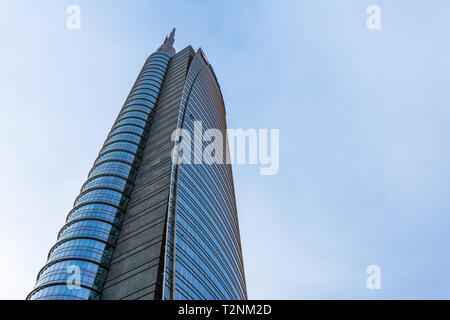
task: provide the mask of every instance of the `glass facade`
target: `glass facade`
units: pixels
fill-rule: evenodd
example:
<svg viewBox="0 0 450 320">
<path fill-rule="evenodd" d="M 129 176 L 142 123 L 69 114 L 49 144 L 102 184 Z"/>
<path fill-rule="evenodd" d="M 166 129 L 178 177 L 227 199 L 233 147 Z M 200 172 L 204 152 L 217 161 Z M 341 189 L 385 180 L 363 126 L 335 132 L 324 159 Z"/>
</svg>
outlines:
<svg viewBox="0 0 450 320">
<path fill-rule="evenodd" d="M 99 299 L 118 236 L 122 220 L 126 210 L 151 122 L 154 110 L 170 58 L 170 54 L 158 50 L 148 58 L 129 95 L 87 179 L 75 201 L 74 206 L 58 236 L 57 242 L 48 255 L 47 263 L 39 273 L 35 287 L 27 299 L 35 300 L 56 299 Z M 66 281 L 75 274 L 73 270 L 80 270 L 80 288 L 69 288 Z"/>
<path fill-rule="evenodd" d="M 247 294 L 231 165 L 222 163 L 176 164 L 170 159 L 174 144 L 170 137 L 176 128 L 188 130 L 194 138 L 194 121 L 201 121 L 204 129 L 219 129 L 226 138 L 225 108 L 220 88 L 212 68 L 201 49 L 196 52 L 189 46 L 177 54 L 173 48 L 174 30 L 160 48 L 147 59 L 108 136 L 59 234 L 56 243 L 49 252 L 46 265 L 40 270 L 35 287 L 27 298 L 32 300 L 141 299 L 247 299 Z M 72 279 L 79 280 L 78 286 L 72 286 Z"/>
<path fill-rule="evenodd" d="M 247 298 L 238 222 L 235 201 L 231 165 L 223 163 L 173 165 L 169 208 L 164 295 L 165 299 L 199 300 L 204 299 L 222 300 Z M 211 129 L 219 129 L 224 137 L 226 137 L 225 107 L 218 82 L 211 67 L 200 49 L 193 58 L 188 72 L 179 113 L 178 128 L 188 130 L 194 138 L 194 121 L 201 121 L 204 130 Z"/>
</svg>

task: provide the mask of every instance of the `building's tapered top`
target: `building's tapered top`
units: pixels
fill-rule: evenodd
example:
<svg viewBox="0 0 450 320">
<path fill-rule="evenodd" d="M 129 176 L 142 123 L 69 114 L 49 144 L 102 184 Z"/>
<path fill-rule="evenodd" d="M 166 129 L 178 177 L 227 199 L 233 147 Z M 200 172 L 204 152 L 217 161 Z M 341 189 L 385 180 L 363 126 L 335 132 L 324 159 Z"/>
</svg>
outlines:
<svg viewBox="0 0 450 320">
<path fill-rule="evenodd" d="M 174 28 L 168 37 L 166 36 L 164 43 L 159 47 L 157 51 L 163 51 L 173 56 L 176 52 L 173 46 L 175 39 L 174 37 L 176 28 Z"/>
</svg>

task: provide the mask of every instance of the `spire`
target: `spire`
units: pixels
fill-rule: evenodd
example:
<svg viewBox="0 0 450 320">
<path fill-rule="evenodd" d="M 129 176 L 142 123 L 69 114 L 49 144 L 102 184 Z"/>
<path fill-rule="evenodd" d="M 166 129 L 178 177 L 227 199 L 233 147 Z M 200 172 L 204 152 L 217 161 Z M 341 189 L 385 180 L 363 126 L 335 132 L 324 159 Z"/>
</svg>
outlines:
<svg viewBox="0 0 450 320">
<path fill-rule="evenodd" d="M 175 40 L 174 35 L 175 37 L 175 28 L 173 28 L 173 29 L 169 36 L 165 38 L 164 43 L 159 47 L 157 51 L 163 51 L 173 56 L 174 54 L 175 56 L 175 50 L 173 46 Z"/>
</svg>

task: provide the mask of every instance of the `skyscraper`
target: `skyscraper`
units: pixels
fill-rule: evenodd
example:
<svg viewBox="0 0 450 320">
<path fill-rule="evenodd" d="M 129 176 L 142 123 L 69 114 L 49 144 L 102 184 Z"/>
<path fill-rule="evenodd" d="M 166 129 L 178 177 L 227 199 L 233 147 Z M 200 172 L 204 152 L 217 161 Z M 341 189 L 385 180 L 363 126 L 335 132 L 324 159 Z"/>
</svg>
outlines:
<svg viewBox="0 0 450 320">
<path fill-rule="evenodd" d="M 196 51 L 190 46 L 175 54 L 174 43 L 175 28 L 162 46 L 147 59 L 108 136 L 58 236 L 56 244 L 50 250 L 46 264 L 38 274 L 37 282 L 28 299 L 246 299 L 247 295 L 231 165 L 214 163 L 177 164 L 172 155 L 175 143 L 172 134 L 176 129 L 188 130 L 195 138 L 194 122 L 200 121 L 204 129 L 215 128 L 226 134 L 225 108 L 220 88 L 213 70 L 201 49 Z"/>
</svg>

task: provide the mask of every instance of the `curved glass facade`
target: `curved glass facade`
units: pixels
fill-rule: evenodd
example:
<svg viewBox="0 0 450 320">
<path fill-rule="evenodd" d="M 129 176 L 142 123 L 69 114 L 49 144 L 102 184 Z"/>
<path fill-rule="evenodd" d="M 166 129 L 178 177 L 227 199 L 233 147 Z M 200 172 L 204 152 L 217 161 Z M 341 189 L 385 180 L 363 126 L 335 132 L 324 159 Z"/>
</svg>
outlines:
<svg viewBox="0 0 450 320">
<path fill-rule="evenodd" d="M 247 298 L 246 288 L 235 199 L 231 165 L 222 163 L 203 164 L 182 164 L 173 166 L 170 195 L 167 235 L 164 294 L 165 299 L 181 299 L 194 300 L 207 299 L 222 300 Z M 226 138 L 225 109 L 220 89 L 213 71 L 200 48 L 191 63 L 183 93 L 178 122 L 178 128 L 187 130 L 194 136 L 194 121 L 201 121 L 204 129 L 219 129 Z"/>
<path fill-rule="evenodd" d="M 157 51 L 148 58 L 129 95 L 86 181 L 74 203 L 74 207 L 68 215 L 65 226 L 61 229 L 56 243 L 49 253 L 47 263 L 38 274 L 36 286 L 27 298 L 32 300 L 59 299 L 99 299 L 101 293 L 132 189 L 137 170 L 143 151 L 155 107 L 171 55 L 162 51 Z M 67 287 L 68 278 L 74 275 L 73 270 L 80 270 L 80 288 Z"/>
</svg>

